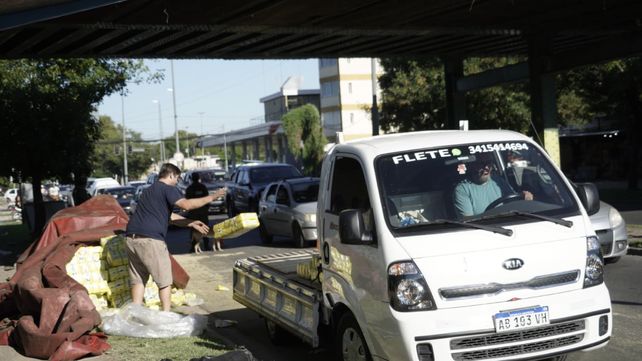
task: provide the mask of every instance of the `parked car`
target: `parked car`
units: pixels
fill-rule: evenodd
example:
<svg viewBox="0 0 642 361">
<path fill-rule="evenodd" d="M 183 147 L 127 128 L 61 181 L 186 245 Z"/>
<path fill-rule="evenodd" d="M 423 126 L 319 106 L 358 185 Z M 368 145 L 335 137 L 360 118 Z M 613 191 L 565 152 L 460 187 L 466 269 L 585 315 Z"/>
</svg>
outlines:
<svg viewBox="0 0 642 361">
<path fill-rule="evenodd" d="M 15 199 L 18 193 L 18 189 L 16 188 L 10 188 L 4 193 L 4 197 L 7 203 L 12 204 L 15 202 Z"/>
<path fill-rule="evenodd" d="M 126 213 L 131 214 L 131 201 L 133 200 L 135 192 L 135 188 L 128 186 L 117 186 L 119 187 L 102 188 L 97 190 L 97 195 L 100 194 L 110 195 L 114 197 L 125 211 Z"/>
<path fill-rule="evenodd" d="M 146 184 L 152 184 L 158 180 L 158 173 L 152 173 L 148 175 L 146 182 Z"/>
<path fill-rule="evenodd" d="M 142 181 L 129 181 L 127 184 L 127 186 L 131 186 L 135 188 L 137 188 L 137 187 L 145 184 L 148 182 L 140 180 Z"/>
<path fill-rule="evenodd" d="M 193 174 L 198 173 L 200 178 L 200 183 L 206 186 L 210 195 L 221 188 L 225 187 L 226 174 L 225 170 L 218 168 L 206 168 L 204 169 L 194 169 L 186 171 L 177 185 L 178 188 L 185 194 L 187 188 L 192 182 L 192 178 Z M 219 212 L 226 213 L 226 202 L 225 195 L 210 203 L 209 208 L 209 212 Z"/>
<path fill-rule="evenodd" d="M 626 255 L 628 248 L 628 244 L 626 223 L 618 210 L 609 204 L 601 201 L 599 211 L 589 217 L 600 242 L 602 254 L 607 263 L 614 263 L 618 261 L 622 255 Z"/>
<path fill-rule="evenodd" d="M 130 205 L 130 214 L 134 214 L 136 210 L 140 197 L 143 191 L 150 186 L 152 186 L 149 184 L 145 184 L 136 188 L 133 199 L 131 200 Z"/>
<path fill-rule="evenodd" d="M 232 217 L 241 212 L 254 212 L 258 213 L 258 203 L 262 192 L 269 183 L 280 180 L 301 177 L 303 176 L 295 167 L 289 164 L 269 163 L 264 164 L 244 165 L 238 167 L 227 184 L 227 189 L 226 202 L 228 210 L 228 216 Z"/>
<path fill-rule="evenodd" d="M 114 179 L 110 177 L 103 178 L 96 178 L 92 180 L 87 182 L 87 190 L 90 195 L 93 196 L 97 194 L 99 189 L 103 189 L 120 186 L 120 184 Z"/>
<path fill-rule="evenodd" d="M 316 211 L 319 186 L 319 178 L 306 177 L 285 180 L 272 183 L 267 186 L 261 197 L 259 204 L 259 216 L 260 224 L 259 229 L 261 238 L 264 243 L 271 243 L 274 236 L 282 236 L 292 238 L 295 242 L 296 246 L 300 248 L 304 247 L 307 241 L 313 241 L 317 239 Z"/>
</svg>

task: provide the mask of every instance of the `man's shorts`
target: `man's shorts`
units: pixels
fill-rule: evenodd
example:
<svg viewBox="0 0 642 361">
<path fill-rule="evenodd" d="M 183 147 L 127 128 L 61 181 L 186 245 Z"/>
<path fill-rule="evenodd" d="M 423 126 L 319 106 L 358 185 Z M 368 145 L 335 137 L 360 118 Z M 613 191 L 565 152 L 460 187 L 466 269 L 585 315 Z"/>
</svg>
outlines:
<svg viewBox="0 0 642 361">
<path fill-rule="evenodd" d="M 150 274 L 159 289 L 170 286 L 173 282 L 171 267 L 171 263 L 166 243 L 162 240 L 137 236 L 128 236 L 126 240 L 126 245 L 129 262 L 130 285 L 141 284 L 147 284 Z"/>
</svg>

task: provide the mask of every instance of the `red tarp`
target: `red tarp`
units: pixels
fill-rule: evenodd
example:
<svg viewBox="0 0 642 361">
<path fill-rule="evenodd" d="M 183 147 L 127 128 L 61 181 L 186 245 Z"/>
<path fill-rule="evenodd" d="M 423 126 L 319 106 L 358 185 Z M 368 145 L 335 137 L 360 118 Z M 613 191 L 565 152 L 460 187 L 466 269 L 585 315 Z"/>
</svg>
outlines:
<svg viewBox="0 0 642 361">
<path fill-rule="evenodd" d="M 110 348 L 103 334 L 89 334 L 102 321 L 84 287 L 67 275 L 65 266 L 72 258 L 79 247 L 99 244 L 99 239 L 125 230 L 129 218 L 114 198 L 102 195 L 94 197 L 80 205 L 57 212 L 49 221 L 40 239 L 29 246 L 18 259 L 16 271 L 8 283 L 0 283 L 0 319 L 9 318 L 16 321 L 0 321 L 0 345 L 10 345 L 22 351 L 26 356 L 59 361 L 66 360 L 75 360 L 86 355 L 99 355 Z M 171 256 L 174 285 L 179 288 L 185 288 L 190 277 Z"/>
</svg>

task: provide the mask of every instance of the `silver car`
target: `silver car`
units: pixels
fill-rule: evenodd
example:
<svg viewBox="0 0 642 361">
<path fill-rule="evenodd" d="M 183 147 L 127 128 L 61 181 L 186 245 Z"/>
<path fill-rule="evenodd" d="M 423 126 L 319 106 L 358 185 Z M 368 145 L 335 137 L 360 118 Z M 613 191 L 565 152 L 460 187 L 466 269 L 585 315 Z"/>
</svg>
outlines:
<svg viewBox="0 0 642 361">
<path fill-rule="evenodd" d="M 618 261 L 622 255 L 626 254 L 628 249 L 628 245 L 626 224 L 623 218 L 617 210 L 607 203 L 600 201 L 600 210 L 596 213 L 590 216 L 590 220 L 599 239 L 601 246 L 602 253 L 607 263 L 614 263 Z"/>
<path fill-rule="evenodd" d="M 307 242 L 317 240 L 316 217 L 316 210 L 319 187 L 319 178 L 304 177 L 284 180 L 271 183 L 266 187 L 260 199 L 259 204 L 260 235 L 264 243 L 271 243 L 274 236 L 282 236 L 292 238 L 299 249 L 305 246 Z"/>
</svg>

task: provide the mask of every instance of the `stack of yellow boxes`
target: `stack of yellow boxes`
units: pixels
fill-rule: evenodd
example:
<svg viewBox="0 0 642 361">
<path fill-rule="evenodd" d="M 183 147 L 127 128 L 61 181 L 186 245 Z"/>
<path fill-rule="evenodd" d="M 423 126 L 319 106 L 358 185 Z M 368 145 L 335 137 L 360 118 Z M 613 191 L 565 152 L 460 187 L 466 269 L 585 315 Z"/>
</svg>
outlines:
<svg viewBox="0 0 642 361">
<path fill-rule="evenodd" d="M 79 248 L 73 258 L 66 266 L 67 273 L 86 288 L 97 310 L 101 310 L 110 307 L 118 308 L 131 301 L 131 296 L 127 254 L 125 247 L 125 238 L 119 235 L 104 238 L 100 240 L 100 246 L 88 246 Z M 144 298 L 146 306 L 157 309 L 160 304 L 157 285 L 150 279 L 145 287 Z M 172 288 L 171 300 L 173 305 L 178 306 L 196 302 L 196 296 L 191 293 L 186 293 L 182 290 Z"/>
<path fill-rule="evenodd" d="M 256 213 L 241 213 L 241 214 L 214 225 L 209 235 L 212 236 L 216 239 L 224 239 L 235 238 L 255 228 L 259 227 L 259 221 Z"/>
<path fill-rule="evenodd" d="M 297 263 L 297 274 L 298 276 L 307 280 L 321 282 L 322 278 L 321 263 L 321 259 L 319 255 L 313 253 L 311 260 L 307 262 Z"/>
</svg>

